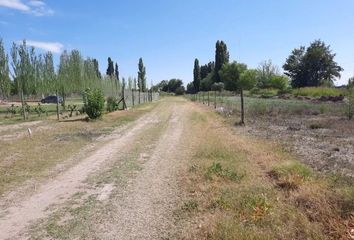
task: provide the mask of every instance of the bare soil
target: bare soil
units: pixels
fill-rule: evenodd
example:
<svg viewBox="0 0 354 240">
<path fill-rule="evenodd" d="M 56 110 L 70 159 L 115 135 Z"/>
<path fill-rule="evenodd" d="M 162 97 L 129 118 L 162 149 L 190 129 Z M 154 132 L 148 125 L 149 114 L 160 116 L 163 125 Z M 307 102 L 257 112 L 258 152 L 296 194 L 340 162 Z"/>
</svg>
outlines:
<svg viewBox="0 0 354 240">
<path fill-rule="evenodd" d="M 289 116 L 285 115 L 262 117 L 255 117 L 252 119 L 248 119 L 246 128 L 239 128 L 240 132 L 276 141 L 285 146 L 287 150 L 292 152 L 297 155 L 300 160 L 313 168 L 322 172 L 331 173 L 337 173 L 349 176 L 354 177 L 354 122 L 341 117 L 322 114 L 318 115 L 294 115 Z"/>
</svg>

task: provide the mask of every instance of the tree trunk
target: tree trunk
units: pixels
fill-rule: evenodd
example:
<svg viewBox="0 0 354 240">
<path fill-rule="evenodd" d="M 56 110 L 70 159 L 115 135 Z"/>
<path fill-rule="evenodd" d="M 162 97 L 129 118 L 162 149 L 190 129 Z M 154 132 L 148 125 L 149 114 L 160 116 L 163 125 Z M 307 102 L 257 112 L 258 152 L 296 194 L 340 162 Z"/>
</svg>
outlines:
<svg viewBox="0 0 354 240">
<path fill-rule="evenodd" d="M 60 120 L 59 113 L 59 98 L 58 89 L 56 92 L 57 101 L 56 104 L 57 120 L 59 121 Z M 63 100 L 64 102 L 64 97 Z"/>
<path fill-rule="evenodd" d="M 246 124 L 244 122 L 244 101 L 243 90 L 241 87 L 241 123 L 242 125 Z"/>
<path fill-rule="evenodd" d="M 23 116 L 23 119 L 26 120 L 26 113 L 24 99 L 24 94 L 22 88 L 21 91 L 20 95 L 22 107 Z"/>
</svg>

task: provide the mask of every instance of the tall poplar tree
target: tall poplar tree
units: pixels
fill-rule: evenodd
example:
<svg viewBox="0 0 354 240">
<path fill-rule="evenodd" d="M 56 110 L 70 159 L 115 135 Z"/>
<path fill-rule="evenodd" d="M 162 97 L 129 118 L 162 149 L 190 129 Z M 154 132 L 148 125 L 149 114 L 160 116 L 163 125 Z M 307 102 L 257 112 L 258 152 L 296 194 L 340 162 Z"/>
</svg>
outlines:
<svg viewBox="0 0 354 240">
<path fill-rule="evenodd" d="M 218 40 L 216 44 L 215 59 L 215 82 L 220 82 L 221 80 L 219 72 L 224 64 L 230 63 L 229 62 L 229 53 L 227 49 L 227 45 L 222 41 L 220 41 Z"/>
<path fill-rule="evenodd" d="M 106 75 L 111 76 L 115 75 L 114 74 L 114 64 L 111 58 L 109 56 L 108 58 L 108 65 L 106 73 Z"/>
<path fill-rule="evenodd" d="M 194 72 L 194 77 L 193 81 L 194 89 L 196 92 L 199 92 L 201 77 L 201 72 L 200 68 L 199 61 L 198 59 L 195 59 L 194 64 L 194 69 L 193 74 Z"/>
<path fill-rule="evenodd" d="M 9 75 L 8 55 L 5 52 L 3 41 L 4 40 L 0 39 L 0 96 L 4 97 L 5 98 L 9 96 L 10 95 L 11 87 L 11 81 Z"/>
<path fill-rule="evenodd" d="M 140 91 L 145 92 L 146 90 L 146 69 L 143 63 L 143 62 L 142 58 L 139 59 L 138 70 L 139 68 L 138 75 L 138 85 L 140 86 L 138 86 Z"/>
</svg>

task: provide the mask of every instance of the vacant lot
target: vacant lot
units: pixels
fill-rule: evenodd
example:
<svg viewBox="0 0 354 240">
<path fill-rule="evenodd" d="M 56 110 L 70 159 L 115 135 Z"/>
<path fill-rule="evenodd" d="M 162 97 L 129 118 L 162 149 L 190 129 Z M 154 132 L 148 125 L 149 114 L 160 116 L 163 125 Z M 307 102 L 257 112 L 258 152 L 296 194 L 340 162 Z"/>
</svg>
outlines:
<svg viewBox="0 0 354 240">
<path fill-rule="evenodd" d="M 171 97 L 132 110 L 110 114 L 100 121 L 92 122 L 62 122 L 40 121 L 15 125 L 1 129 L 1 145 L 7 148 L 1 148 L 1 186 L 0 239 L 21 239 L 25 238 L 40 239 L 348 239 L 353 220 L 354 203 L 353 178 L 338 175 L 329 175 L 315 171 L 299 161 L 304 159 L 289 152 L 282 144 L 255 136 L 243 128 L 233 126 L 223 117 L 205 106 L 179 98 Z M 30 124 L 33 131 L 31 139 L 25 133 Z"/>
</svg>

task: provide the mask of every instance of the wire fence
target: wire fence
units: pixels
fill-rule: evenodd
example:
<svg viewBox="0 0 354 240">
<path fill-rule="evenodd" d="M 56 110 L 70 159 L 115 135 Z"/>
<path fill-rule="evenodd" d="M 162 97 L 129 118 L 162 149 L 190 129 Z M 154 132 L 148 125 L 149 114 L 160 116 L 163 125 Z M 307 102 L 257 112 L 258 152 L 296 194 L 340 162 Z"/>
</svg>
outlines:
<svg viewBox="0 0 354 240">
<path fill-rule="evenodd" d="M 293 115 L 291 114 L 301 115 L 318 114 L 325 113 L 337 115 L 342 115 L 346 106 L 344 102 L 342 103 L 324 102 L 312 100 L 287 99 L 276 96 L 269 98 L 264 98 L 257 96 L 245 95 L 244 100 L 245 112 L 246 116 L 251 117 L 263 115 L 273 115 L 271 116 L 282 114 Z M 224 91 L 211 91 L 209 92 L 200 92 L 188 95 L 188 97 L 191 101 L 198 102 L 211 107 L 215 109 L 219 112 L 228 115 L 234 114 L 239 115 L 241 114 L 241 100 L 240 95 L 234 92 Z"/>
</svg>

